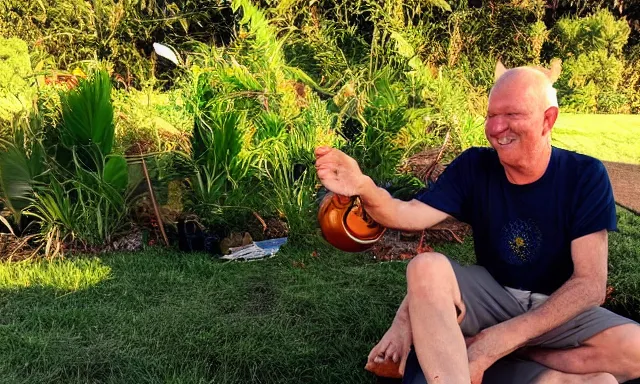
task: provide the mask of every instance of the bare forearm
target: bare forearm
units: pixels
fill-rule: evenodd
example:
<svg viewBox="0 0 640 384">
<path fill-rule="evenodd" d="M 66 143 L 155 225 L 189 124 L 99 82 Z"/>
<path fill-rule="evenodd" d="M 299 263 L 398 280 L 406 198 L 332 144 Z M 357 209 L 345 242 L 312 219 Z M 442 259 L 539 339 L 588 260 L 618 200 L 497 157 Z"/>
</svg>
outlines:
<svg viewBox="0 0 640 384">
<path fill-rule="evenodd" d="M 384 189 L 377 186 L 370 177 L 366 177 L 363 181 L 361 188 L 360 197 L 366 211 L 376 222 L 386 227 L 393 228 L 397 226 L 396 205 L 394 199 L 389 192 Z"/>
<path fill-rule="evenodd" d="M 585 278 L 571 278 L 542 304 L 538 307 L 524 314 L 492 327 L 494 331 L 499 332 L 503 335 L 505 355 L 525 345 L 531 340 L 559 326 L 592 307 L 598 306 L 603 302 L 605 295 L 605 289 L 604 285 Z"/>
<path fill-rule="evenodd" d="M 384 189 L 376 186 L 374 182 L 369 177 L 365 177 L 360 185 L 360 191 L 359 195 L 368 214 L 378 223 L 388 228 L 410 231 L 419 231 L 432 226 L 447 218 L 447 214 L 424 204 L 416 200 L 404 201 L 394 198 Z"/>
</svg>

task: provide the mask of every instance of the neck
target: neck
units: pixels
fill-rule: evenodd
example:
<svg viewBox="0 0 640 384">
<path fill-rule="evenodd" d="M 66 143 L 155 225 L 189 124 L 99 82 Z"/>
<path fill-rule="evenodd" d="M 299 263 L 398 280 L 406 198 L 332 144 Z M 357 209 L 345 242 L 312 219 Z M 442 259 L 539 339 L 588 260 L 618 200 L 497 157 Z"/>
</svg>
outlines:
<svg viewBox="0 0 640 384">
<path fill-rule="evenodd" d="M 529 184 L 535 182 L 543 176 L 549 164 L 552 150 L 550 145 L 546 145 L 543 149 L 530 158 L 526 159 L 526 163 L 515 165 L 503 164 L 508 181 L 512 183 L 512 184 L 521 185 Z"/>
</svg>

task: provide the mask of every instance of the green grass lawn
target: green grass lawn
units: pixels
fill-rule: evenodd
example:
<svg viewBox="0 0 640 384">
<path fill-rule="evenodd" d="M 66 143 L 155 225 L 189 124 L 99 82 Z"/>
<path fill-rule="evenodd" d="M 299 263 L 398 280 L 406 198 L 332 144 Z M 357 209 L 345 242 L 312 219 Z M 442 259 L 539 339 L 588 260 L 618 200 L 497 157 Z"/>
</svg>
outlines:
<svg viewBox="0 0 640 384">
<path fill-rule="evenodd" d="M 314 240 L 306 244 L 289 244 L 273 259 L 244 263 L 223 263 L 200 254 L 183 254 L 172 251 L 156 249 L 134 254 L 114 254 L 97 257 L 82 257 L 53 262 L 0 263 L 0 383 L 374 383 L 373 377 L 363 370 L 367 354 L 388 327 L 404 294 L 405 262 L 375 263 L 365 255 L 343 254 Z M 563 114 L 557 122 L 553 137 L 555 145 L 595 156 L 603 160 L 640 163 L 640 116 L 590 115 Z M 610 239 L 610 283 L 615 289 L 611 303 L 640 310 L 640 217 L 619 209 L 619 233 L 612 233 Z M 473 244 L 468 240 L 464 245 L 448 244 L 435 249 L 463 262 L 472 262 Z"/>
<path fill-rule="evenodd" d="M 340 253 L 321 244 L 311 242 L 307 245 L 289 244 L 275 257 L 263 261 L 223 263 L 200 254 L 184 254 L 156 249 L 134 254 L 113 254 L 95 258 L 76 258 L 54 262 L 0 263 L 0 383 L 11 383 L 374 383 L 374 378 L 363 369 L 367 354 L 389 325 L 404 294 L 405 262 L 374 263 L 365 255 Z M 616 286 L 615 299 L 632 304 L 640 298 L 640 218 L 620 209 L 620 233 L 611 234 L 611 283 Z M 458 260 L 471 261 L 472 244 L 469 240 L 463 246 L 448 244 L 436 248 Z"/>
<path fill-rule="evenodd" d="M 640 164 L 640 115 L 608 115 L 586 114 L 571 114 L 561 113 L 554 127 L 552 136 L 554 145 L 596 157 L 602 160 L 619 162 Z"/>
</svg>

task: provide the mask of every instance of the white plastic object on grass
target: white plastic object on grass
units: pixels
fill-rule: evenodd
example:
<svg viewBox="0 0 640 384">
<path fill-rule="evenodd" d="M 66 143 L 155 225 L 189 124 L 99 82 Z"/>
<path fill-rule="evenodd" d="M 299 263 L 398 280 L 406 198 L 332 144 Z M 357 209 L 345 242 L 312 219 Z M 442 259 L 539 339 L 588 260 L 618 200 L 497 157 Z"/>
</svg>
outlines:
<svg viewBox="0 0 640 384">
<path fill-rule="evenodd" d="M 158 43 L 153 43 L 153 47 L 156 54 L 172 62 L 176 65 L 179 66 L 181 62 L 180 58 L 175 51 L 171 48 L 165 45 Z"/>
<path fill-rule="evenodd" d="M 224 260 L 243 260 L 247 261 L 268 258 L 274 256 L 278 251 L 280 247 L 286 243 L 287 239 L 285 236 L 284 238 L 280 238 L 254 242 L 248 245 L 232 248 L 230 250 L 231 254 L 219 257 Z"/>
</svg>

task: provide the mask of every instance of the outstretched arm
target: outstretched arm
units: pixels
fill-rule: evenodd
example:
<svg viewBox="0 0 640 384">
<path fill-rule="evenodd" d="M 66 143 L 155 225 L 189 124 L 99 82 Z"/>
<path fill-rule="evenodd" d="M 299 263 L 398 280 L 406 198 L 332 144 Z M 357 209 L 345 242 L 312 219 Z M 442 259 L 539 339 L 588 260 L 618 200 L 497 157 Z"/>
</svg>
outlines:
<svg viewBox="0 0 640 384">
<path fill-rule="evenodd" d="M 318 176 L 323 185 L 329 190 L 337 194 L 348 196 L 359 195 L 367 212 L 375 221 L 384 226 L 389 228 L 412 231 L 418 231 L 432 226 L 447 218 L 447 214 L 417 200 L 405 201 L 393 198 L 385 189 L 377 187 L 371 178 L 363 174 L 355 160 L 337 149 L 326 147 L 318 147 L 316 151 L 316 167 Z"/>
<path fill-rule="evenodd" d="M 392 228 L 410 231 L 417 231 L 434 226 L 448 217 L 448 214 L 438 210 L 418 200 L 403 201 L 392 197 L 385 189 L 377 187 L 371 179 L 366 177 L 368 179 L 361 191 L 360 196 L 364 204 L 366 210 L 375 221 L 387 227 Z"/>
</svg>

